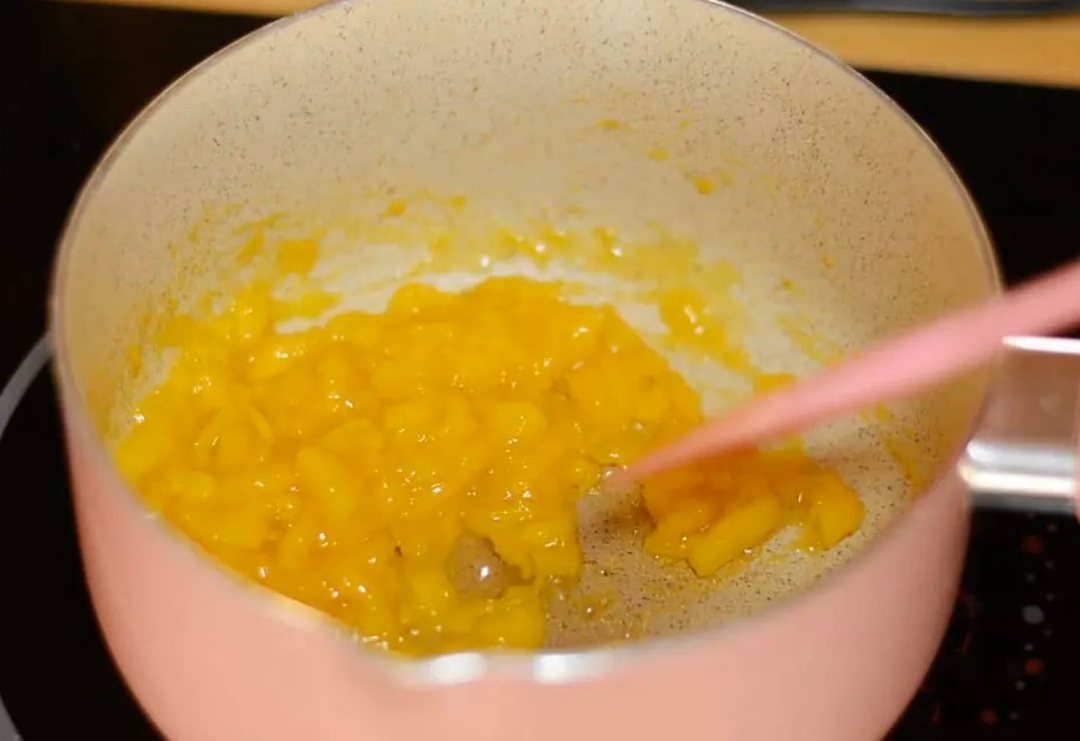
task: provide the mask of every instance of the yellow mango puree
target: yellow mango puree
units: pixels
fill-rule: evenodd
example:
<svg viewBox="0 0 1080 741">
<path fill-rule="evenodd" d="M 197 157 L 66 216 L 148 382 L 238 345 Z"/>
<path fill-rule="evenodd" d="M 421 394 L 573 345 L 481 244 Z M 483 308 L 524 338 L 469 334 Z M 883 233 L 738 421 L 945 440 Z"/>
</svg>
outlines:
<svg viewBox="0 0 1080 741">
<path fill-rule="evenodd" d="M 489 647 L 537 648 L 545 641 L 545 601 L 554 591 L 573 584 L 582 567 L 575 502 L 598 485 L 606 468 L 624 463 L 702 421 L 701 397 L 608 306 L 572 305 L 562 298 L 561 285 L 524 278 L 491 278 L 457 295 L 415 282 L 398 289 L 383 314 L 343 312 L 317 328 L 289 334 L 275 330 L 269 290 L 256 286 L 237 295 L 229 308 L 208 319 L 178 324 L 171 340 L 182 352 L 165 381 L 138 406 L 134 425 L 115 450 L 120 468 L 149 505 L 238 572 L 336 617 L 367 643 L 415 655 Z M 708 578 L 757 548 L 786 525 L 802 527 L 802 547 L 828 549 L 859 527 L 864 509 L 855 491 L 798 451 L 748 452 L 645 481 L 640 499 L 655 526 L 642 543 L 647 552 Z M 705 335 L 693 297 L 675 292 L 662 301 L 661 314 L 674 334 Z M 458 577 L 463 543 L 480 555 L 473 588 Z"/>
</svg>

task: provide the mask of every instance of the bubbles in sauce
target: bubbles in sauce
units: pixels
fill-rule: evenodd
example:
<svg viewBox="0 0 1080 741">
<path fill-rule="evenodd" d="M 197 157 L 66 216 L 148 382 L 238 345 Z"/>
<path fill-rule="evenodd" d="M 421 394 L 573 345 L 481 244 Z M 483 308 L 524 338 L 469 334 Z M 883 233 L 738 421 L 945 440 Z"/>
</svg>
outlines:
<svg viewBox="0 0 1080 741">
<path fill-rule="evenodd" d="M 464 533 L 456 542 L 451 552 L 447 565 L 454 588 L 463 596 L 496 599 L 502 597 L 510 586 L 525 583 L 520 571 L 502 560 L 490 540 L 470 533 Z"/>
</svg>

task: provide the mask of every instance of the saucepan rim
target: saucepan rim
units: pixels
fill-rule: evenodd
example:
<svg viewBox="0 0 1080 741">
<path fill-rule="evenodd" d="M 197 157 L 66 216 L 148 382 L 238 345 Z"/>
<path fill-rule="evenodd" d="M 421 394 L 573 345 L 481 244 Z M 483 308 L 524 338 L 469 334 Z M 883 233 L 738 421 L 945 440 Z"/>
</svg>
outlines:
<svg viewBox="0 0 1080 741">
<path fill-rule="evenodd" d="M 825 574 L 814 586 L 788 597 L 746 619 L 680 634 L 582 648 L 529 651 L 469 652 L 416 658 L 366 649 L 329 615 L 252 581 L 217 560 L 177 528 L 152 513 L 117 471 L 103 440 L 91 422 L 87 401 L 76 382 L 67 349 L 64 307 L 72 246 L 83 216 L 113 166 L 126 153 L 128 143 L 162 114 L 180 91 L 199 82 L 207 72 L 249 44 L 280 34 L 308 19 L 365 0 L 338 0 L 271 22 L 227 46 L 200 62 L 163 90 L 134 117 L 103 154 L 82 187 L 60 233 L 49 299 L 49 332 L 54 348 L 52 367 L 59 389 L 64 419 L 74 444 L 85 446 L 93 464 L 106 473 L 108 485 L 155 528 L 219 578 L 229 579 L 263 610 L 276 610 L 278 619 L 295 619 L 298 627 L 335 634 L 344 650 L 352 650 L 360 660 L 381 666 L 399 684 L 416 686 L 451 685 L 499 676 L 556 684 L 604 676 L 618 667 L 748 629 L 799 607 L 803 602 L 829 589 L 836 589 L 857 570 L 870 567 L 874 554 L 887 542 L 915 525 L 913 511 L 928 504 L 929 495 L 919 497 L 894 523 L 840 567 Z M 827 60 L 842 74 L 850 75 L 921 138 L 964 201 L 971 225 L 979 240 L 987 279 L 993 292 L 1001 292 L 1001 279 L 989 235 L 969 192 L 935 143 L 891 98 L 842 61 L 775 23 L 720 0 L 684 0 L 707 6 L 706 12 L 724 11 L 751 23 L 761 24 L 787 39 L 793 49 L 800 47 Z M 960 452 L 943 467 L 926 490 L 933 491 L 958 459 Z M 971 425 L 982 416 L 990 390 L 988 386 Z"/>
</svg>

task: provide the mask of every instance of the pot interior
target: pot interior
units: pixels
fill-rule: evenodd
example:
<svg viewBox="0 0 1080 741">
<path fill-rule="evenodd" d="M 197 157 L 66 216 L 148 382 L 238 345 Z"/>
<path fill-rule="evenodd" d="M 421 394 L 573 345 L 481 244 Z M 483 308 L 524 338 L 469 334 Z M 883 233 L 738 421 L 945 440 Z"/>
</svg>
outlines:
<svg viewBox="0 0 1080 741">
<path fill-rule="evenodd" d="M 644 292 L 689 280 L 724 317 L 732 339 L 762 372 L 802 374 L 899 330 L 992 294 L 997 289 L 986 238 L 966 196 L 938 152 L 890 102 L 840 64 L 742 12 L 696 0 L 446 3 L 433 0 L 373 0 L 336 5 L 274 25 L 199 68 L 161 98 L 118 143 L 85 192 L 64 240 L 56 293 L 55 328 L 68 414 L 87 418 L 107 451 L 123 431 L 134 403 L 158 381 L 170 361 L 151 341 L 164 320 L 193 308 L 211 289 L 228 292 L 260 267 L 250 245 L 311 238 L 321 245 L 313 280 L 357 306 L 377 307 L 406 273 L 444 285 L 461 286 L 489 273 L 536 269 L 508 259 L 478 270 L 469 249 L 493 227 L 536 235 L 603 229 L 625 245 L 651 248 L 635 270 L 609 275 L 570 260 L 547 263 L 545 276 L 573 276 L 583 287 L 576 300 L 611 302 L 688 376 L 714 413 L 751 394 L 752 380 L 718 362 L 665 345 Z M 868 510 L 860 531 L 826 554 L 803 554 L 777 544 L 722 580 L 704 580 L 644 555 L 639 546 L 641 523 L 630 518 L 598 524 L 585 538 L 584 592 L 614 590 L 621 598 L 604 620 L 578 621 L 569 608 L 552 605 L 547 642 L 562 646 L 696 628 L 747 615 L 808 585 L 873 540 L 911 501 L 960 442 L 981 401 L 983 381 L 973 376 L 915 401 L 817 430 L 806 437 L 807 448 L 861 494 Z M 427 244 L 437 236 L 452 243 L 440 264 L 431 263 Z M 380 215 L 405 208 L 395 232 L 381 226 Z"/>
</svg>

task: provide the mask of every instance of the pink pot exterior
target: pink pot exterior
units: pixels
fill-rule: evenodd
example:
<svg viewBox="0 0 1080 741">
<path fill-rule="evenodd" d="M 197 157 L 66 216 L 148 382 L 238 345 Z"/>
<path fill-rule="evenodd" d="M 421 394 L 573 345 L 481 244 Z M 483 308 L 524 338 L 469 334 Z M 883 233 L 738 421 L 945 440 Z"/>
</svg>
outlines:
<svg viewBox="0 0 1080 741">
<path fill-rule="evenodd" d="M 702 635 L 662 651 L 646 651 L 600 678 L 565 684 L 493 678 L 451 687 L 404 687 L 337 635 L 276 605 L 222 572 L 147 516 L 119 482 L 78 421 L 68 418 L 67 425 L 79 532 L 88 580 L 101 625 L 118 665 L 148 714 L 171 741 L 265 741 L 389 739 L 454 739 L 516 741 L 610 737 L 622 739 L 693 738 L 750 741 L 869 741 L 883 737 L 915 692 L 938 647 L 952 610 L 966 543 L 969 510 L 962 485 L 951 473 L 878 542 L 805 596 L 738 627 Z"/>
</svg>

